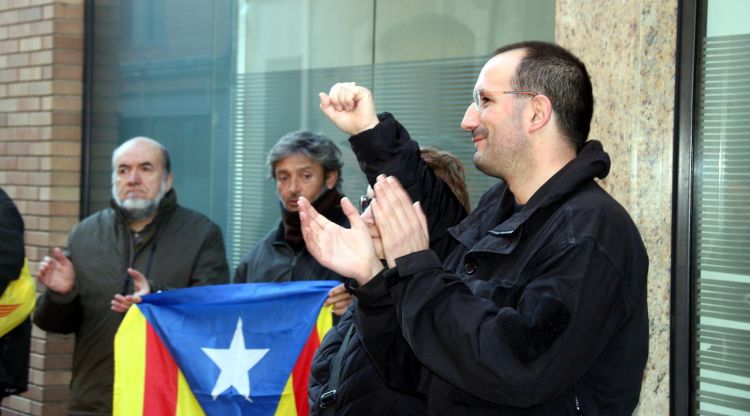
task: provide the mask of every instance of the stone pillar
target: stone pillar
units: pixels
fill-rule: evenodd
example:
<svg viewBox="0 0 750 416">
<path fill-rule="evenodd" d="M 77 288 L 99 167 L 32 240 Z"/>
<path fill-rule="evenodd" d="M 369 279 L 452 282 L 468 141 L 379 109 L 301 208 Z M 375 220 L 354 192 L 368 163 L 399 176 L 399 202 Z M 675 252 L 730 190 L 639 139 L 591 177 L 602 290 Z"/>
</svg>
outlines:
<svg viewBox="0 0 750 416">
<path fill-rule="evenodd" d="M 592 78 L 595 101 L 594 116 L 590 138 L 600 140 L 612 158 L 611 174 L 601 183 L 630 213 L 640 230 L 649 254 L 648 300 L 650 320 L 649 357 L 637 415 L 669 415 L 671 243 L 672 188 L 677 19 L 677 0 L 610 1 L 588 0 L 558 0 L 556 14 L 556 42 L 573 52 L 585 62 Z"/>
</svg>

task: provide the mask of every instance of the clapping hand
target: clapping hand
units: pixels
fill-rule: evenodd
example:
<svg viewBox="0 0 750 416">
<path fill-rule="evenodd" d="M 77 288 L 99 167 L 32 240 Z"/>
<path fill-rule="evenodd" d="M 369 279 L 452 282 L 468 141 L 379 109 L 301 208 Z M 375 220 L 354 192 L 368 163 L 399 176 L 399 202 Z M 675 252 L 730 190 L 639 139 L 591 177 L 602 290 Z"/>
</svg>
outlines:
<svg viewBox="0 0 750 416">
<path fill-rule="evenodd" d="M 131 307 L 133 303 L 141 303 L 141 296 L 144 296 L 150 293 L 150 284 L 144 275 L 134 269 L 128 268 L 128 273 L 131 277 L 133 279 L 135 291 L 132 295 L 126 295 L 116 294 L 111 302 L 111 309 L 116 312 L 121 313 L 125 313 Z"/>
<path fill-rule="evenodd" d="M 343 276 L 353 278 L 360 284 L 365 284 L 375 275 L 381 271 L 383 267 L 377 256 L 369 233 L 357 210 L 347 198 L 342 198 L 341 206 L 351 225 L 349 229 L 337 225 L 318 213 L 306 198 L 300 197 L 298 202 L 303 235 L 307 249 L 321 265 Z"/>
<path fill-rule="evenodd" d="M 429 238 L 427 222 L 419 202 L 413 203 L 408 194 L 395 177 L 380 175 L 374 187 L 376 197 L 372 202 L 372 209 L 380 234 L 386 261 L 389 267 L 395 267 L 395 259 L 414 252 L 425 250 L 429 248 Z"/>
<path fill-rule="evenodd" d="M 71 292 L 74 286 L 75 274 L 74 267 L 72 263 L 64 254 L 60 248 L 54 248 L 51 256 L 45 256 L 40 263 L 37 273 L 38 281 L 51 290 L 55 292 L 63 295 Z"/>
</svg>

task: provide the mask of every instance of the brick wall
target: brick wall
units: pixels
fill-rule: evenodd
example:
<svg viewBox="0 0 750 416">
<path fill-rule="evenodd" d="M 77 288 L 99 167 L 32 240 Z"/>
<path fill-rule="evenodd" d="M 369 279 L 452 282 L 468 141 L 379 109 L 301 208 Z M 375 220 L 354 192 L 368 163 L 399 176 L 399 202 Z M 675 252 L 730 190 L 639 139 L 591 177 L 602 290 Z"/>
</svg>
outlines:
<svg viewBox="0 0 750 416">
<path fill-rule="evenodd" d="M 24 218 L 26 229 L 26 252 L 34 273 L 38 261 L 54 246 L 65 245 L 67 232 L 78 222 L 79 212 L 83 58 L 84 0 L 2 0 L 0 4 L 0 184 L 15 201 Z M 66 413 L 73 345 L 71 336 L 52 335 L 35 328 L 33 333 L 28 392 L 7 398 L 2 403 L 1 414 L 59 415 Z"/>
</svg>

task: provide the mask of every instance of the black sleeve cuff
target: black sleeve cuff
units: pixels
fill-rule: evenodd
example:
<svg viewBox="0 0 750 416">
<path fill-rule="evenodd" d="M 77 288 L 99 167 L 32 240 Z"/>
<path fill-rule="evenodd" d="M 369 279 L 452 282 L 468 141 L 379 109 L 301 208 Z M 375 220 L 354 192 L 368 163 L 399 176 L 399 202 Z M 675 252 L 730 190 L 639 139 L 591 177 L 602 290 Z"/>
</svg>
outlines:
<svg viewBox="0 0 750 416">
<path fill-rule="evenodd" d="M 394 118 L 391 113 L 386 112 L 378 114 L 379 123 L 372 128 L 351 136 L 349 140 L 352 145 L 356 150 L 361 143 L 365 143 L 369 140 L 375 139 L 381 134 L 395 127 Z"/>
<path fill-rule="evenodd" d="M 351 295 L 355 294 L 354 290 L 357 286 L 356 287 L 357 283 L 356 280 L 349 278 L 345 278 L 343 282 L 345 290 Z"/>
<path fill-rule="evenodd" d="M 51 289 L 46 288 L 44 293 L 53 303 L 60 304 L 69 304 L 73 302 L 77 298 L 78 294 L 78 286 L 74 283 L 73 289 L 69 292 L 65 294 L 58 293 Z"/>
<path fill-rule="evenodd" d="M 351 291 L 357 298 L 360 305 L 377 306 L 384 301 L 389 302 L 391 300 L 385 285 L 386 280 L 384 275 L 389 269 L 384 269 L 372 278 L 370 281 L 363 285 L 359 285 L 354 279 L 351 279 L 348 285 Z"/>
<path fill-rule="evenodd" d="M 388 270 L 385 274 L 386 280 L 386 287 L 389 289 L 401 281 L 417 273 L 430 269 L 441 268 L 442 264 L 436 253 L 431 250 L 423 250 L 406 255 L 396 259 L 396 267 Z"/>
</svg>

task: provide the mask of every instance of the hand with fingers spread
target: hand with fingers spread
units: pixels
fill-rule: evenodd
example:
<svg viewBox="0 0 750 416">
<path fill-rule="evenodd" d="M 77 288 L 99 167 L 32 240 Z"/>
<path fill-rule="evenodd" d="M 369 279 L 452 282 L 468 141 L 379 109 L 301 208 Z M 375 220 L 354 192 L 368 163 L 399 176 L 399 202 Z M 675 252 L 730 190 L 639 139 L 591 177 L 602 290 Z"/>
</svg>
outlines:
<svg viewBox="0 0 750 416">
<path fill-rule="evenodd" d="M 333 313 L 338 316 L 342 316 L 346 311 L 349 306 L 353 300 L 352 295 L 348 292 L 343 284 L 339 284 L 339 285 L 330 290 L 327 298 L 324 304 L 325 306 L 332 305 L 333 307 Z"/>
<path fill-rule="evenodd" d="M 305 197 L 300 197 L 298 202 L 302 231 L 307 249 L 321 265 L 341 275 L 353 278 L 361 284 L 366 283 L 383 268 L 375 252 L 371 238 L 366 226 L 359 216 L 357 210 L 347 198 L 342 198 L 341 206 L 351 225 L 350 229 L 344 228 L 330 221 L 316 211 Z"/>
<path fill-rule="evenodd" d="M 374 187 L 377 198 L 373 199 L 372 205 L 373 213 L 376 219 L 386 260 L 390 268 L 395 266 L 395 259 L 417 251 L 427 250 L 429 246 L 429 236 L 426 218 L 418 201 L 413 204 L 408 194 L 395 177 L 380 175 Z"/>
<path fill-rule="evenodd" d="M 125 313 L 131 307 L 133 303 L 141 303 L 141 296 L 144 296 L 150 293 L 150 284 L 143 274 L 134 269 L 128 268 L 128 273 L 131 277 L 133 279 L 135 291 L 132 295 L 126 295 L 116 294 L 111 302 L 111 309 L 116 312 L 121 313 Z"/>
<path fill-rule="evenodd" d="M 321 92 L 319 94 L 321 111 L 339 128 L 350 135 L 355 135 L 363 131 L 373 128 L 379 121 L 375 109 L 374 101 L 371 91 L 364 87 L 358 86 L 353 82 L 347 82 L 345 83 L 338 83 L 333 86 L 328 94 Z"/>
<path fill-rule="evenodd" d="M 37 274 L 38 281 L 51 290 L 55 292 L 63 295 L 71 292 L 74 286 L 75 276 L 75 271 L 72 263 L 64 254 L 60 248 L 55 248 L 52 253 L 52 256 L 45 256 L 39 266 Z"/>
</svg>

